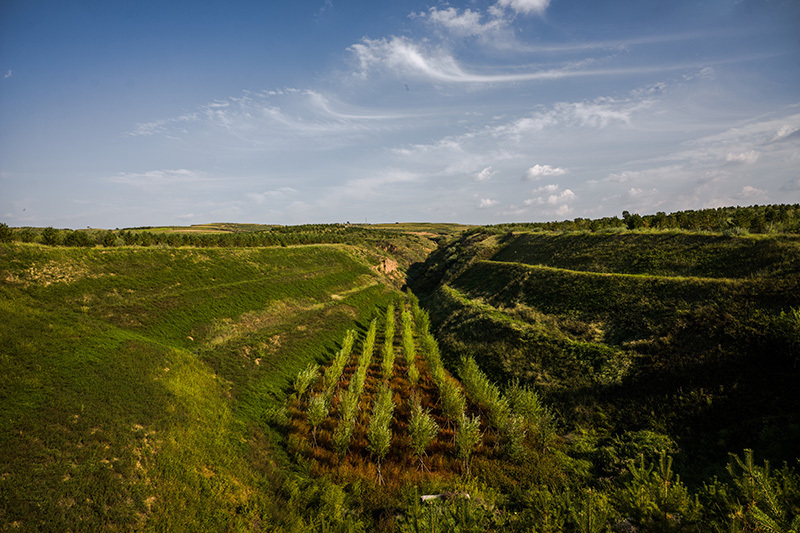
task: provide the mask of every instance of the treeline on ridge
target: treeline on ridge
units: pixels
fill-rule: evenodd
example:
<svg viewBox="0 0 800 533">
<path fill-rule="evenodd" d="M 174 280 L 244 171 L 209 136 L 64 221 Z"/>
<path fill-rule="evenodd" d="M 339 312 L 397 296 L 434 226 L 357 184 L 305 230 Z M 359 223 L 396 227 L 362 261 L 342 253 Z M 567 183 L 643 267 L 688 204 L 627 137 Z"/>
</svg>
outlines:
<svg viewBox="0 0 800 533">
<path fill-rule="evenodd" d="M 712 208 L 697 210 L 684 210 L 671 213 L 659 212 L 649 215 L 632 214 L 627 211 L 622 212 L 622 217 L 604 217 L 596 219 L 578 218 L 570 220 L 534 223 L 514 223 L 489 226 L 504 231 L 517 230 L 566 231 L 611 231 L 644 229 L 701 231 L 718 232 L 727 234 L 762 233 L 800 233 L 800 204 L 779 204 L 775 205 L 761 205 Z"/>
<path fill-rule="evenodd" d="M 24 228 L 12 229 L 3 223 L 0 228 L 0 242 L 9 242 L 13 241 L 39 243 L 50 246 L 92 247 L 97 246 L 112 247 L 116 246 L 221 247 L 263 247 L 314 244 L 333 244 L 366 242 L 377 238 L 386 240 L 399 237 L 399 233 L 390 231 L 343 224 L 314 224 L 291 226 L 273 226 L 263 230 L 210 232 L 206 230 L 172 231 L 160 231 L 146 227 L 117 230 L 105 230 L 89 229 L 81 230 L 46 228 Z"/>
</svg>

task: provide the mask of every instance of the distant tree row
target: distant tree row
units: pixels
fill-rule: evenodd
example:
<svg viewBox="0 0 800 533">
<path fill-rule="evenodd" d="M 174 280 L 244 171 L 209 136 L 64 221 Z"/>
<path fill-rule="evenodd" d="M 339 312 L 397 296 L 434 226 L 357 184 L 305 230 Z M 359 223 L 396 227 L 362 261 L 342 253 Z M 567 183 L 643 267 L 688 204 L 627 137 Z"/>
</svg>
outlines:
<svg viewBox="0 0 800 533">
<path fill-rule="evenodd" d="M 744 207 L 725 207 L 697 210 L 687 210 L 670 213 L 660 212 L 650 215 L 642 215 L 623 211 L 622 217 L 606 217 L 595 219 L 577 218 L 570 220 L 536 223 L 501 224 L 492 227 L 505 231 L 519 229 L 529 229 L 547 231 L 598 231 L 620 229 L 636 230 L 641 229 L 668 230 L 672 229 L 717 232 L 733 235 L 751 233 L 800 233 L 800 204 L 781 204 L 777 205 L 756 205 Z"/>
<path fill-rule="evenodd" d="M 81 230 L 46 228 L 24 228 L 12 229 L 3 223 L 0 229 L 0 242 L 9 242 L 14 241 L 39 243 L 50 246 L 107 247 L 121 246 L 216 247 L 261 247 L 315 244 L 358 243 L 377 239 L 384 240 L 399 236 L 399 234 L 384 230 L 337 224 L 325 225 L 321 224 L 292 226 L 275 226 L 266 230 L 237 232 L 213 233 L 165 231 L 154 231 L 147 228 L 136 228 L 117 230 Z"/>
</svg>

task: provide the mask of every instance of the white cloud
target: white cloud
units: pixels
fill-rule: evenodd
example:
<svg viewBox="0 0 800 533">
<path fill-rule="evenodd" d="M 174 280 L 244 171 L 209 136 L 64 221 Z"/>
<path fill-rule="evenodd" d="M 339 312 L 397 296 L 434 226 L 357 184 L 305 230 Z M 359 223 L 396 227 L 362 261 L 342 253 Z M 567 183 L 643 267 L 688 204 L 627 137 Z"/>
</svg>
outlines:
<svg viewBox="0 0 800 533">
<path fill-rule="evenodd" d="M 800 132 L 800 128 L 796 125 L 785 124 L 779 128 L 775 135 L 770 142 L 779 142 L 784 140 L 792 136 L 797 136 Z"/>
<path fill-rule="evenodd" d="M 473 11 L 468 8 L 461 12 L 456 8 L 450 7 L 443 9 L 432 7 L 427 14 L 424 12 L 418 14 L 419 17 L 426 17 L 428 22 L 436 26 L 444 28 L 449 32 L 455 35 L 465 37 L 477 36 L 486 37 L 499 31 L 505 28 L 506 22 L 503 18 L 491 17 L 485 23 L 481 21 L 482 17 L 481 13 Z"/>
<path fill-rule="evenodd" d="M 491 207 L 496 205 L 499 203 L 497 200 L 491 199 L 481 199 L 478 207 L 482 209 Z"/>
<path fill-rule="evenodd" d="M 13 76 L 13 72 L 10 68 L 3 76 L 3 79 L 7 79 Z"/>
<path fill-rule="evenodd" d="M 766 191 L 757 188 L 749 185 L 743 187 L 737 196 L 737 198 L 744 200 L 758 198 L 766 196 Z"/>
<path fill-rule="evenodd" d="M 366 137 L 381 132 L 395 130 L 412 121 L 419 123 L 422 117 L 414 113 L 392 113 L 344 103 L 317 90 L 304 90 L 285 88 L 279 90 L 245 91 L 239 96 L 233 96 L 198 106 L 193 111 L 179 116 L 137 123 L 126 135 L 130 137 L 159 136 L 188 142 L 213 143 L 214 151 L 224 148 L 241 152 L 271 149 L 292 149 L 298 147 L 298 139 L 314 139 L 319 142 L 307 144 L 304 149 L 325 149 L 363 142 Z"/>
<path fill-rule="evenodd" d="M 572 190 L 568 189 L 561 190 L 560 186 L 556 184 L 550 184 L 537 188 L 532 191 L 532 197 L 524 201 L 524 204 L 529 206 L 534 205 L 553 205 L 573 201 L 577 197 Z"/>
<path fill-rule="evenodd" d="M 325 15 L 328 10 L 332 10 L 334 7 L 333 2 L 330 0 L 325 0 L 322 7 L 319 10 L 316 15 L 316 19 L 318 20 Z"/>
<path fill-rule="evenodd" d="M 560 206 L 556 209 L 556 215 L 561 216 L 565 216 L 571 213 L 572 209 L 569 205 L 565 204 Z"/>
<path fill-rule="evenodd" d="M 139 173 L 131 172 L 121 172 L 107 179 L 109 182 L 127 185 L 148 190 L 159 190 L 165 187 L 176 186 L 184 187 L 189 185 L 212 181 L 204 175 L 204 173 L 192 170 L 184 169 L 166 169 L 162 170 L 153 170 Z"/>
<path fill-rule="evenodd" d="M 391 188 L 397 185 L 416 182 L 421 180 L 421 176 L 416 173 L 404 170 L 396 169 L 388 169 L 366 177 L 350 179 L 343 184 L 335 188 L 335 190 L 332 194 L 333 198 L 344 199 L 350 198 L 363 199 L 371 199 L 377 197 L 392 197 Z M 329 202 L 331 197 L 327 197 L 324 201 Z"/>
<path fill-rule="evenodd" d="M 498 0 L 497 5 L 504 7 L 509 8 L 518 13 L 527 14 L 543 14 L 549 5 L 551 0 Z"/>
<path fill-rule="evenodd" d="M 756 162 L 759 157 L 759 153 L 751 149 L 750 151 L 738 153 L 728 153 L 724 159 L 729 162 L 751 164 Z"/>
<path fill-rule="evenodd" d="M 536 164 L 526 172 L 525 178 L 529 180 L 537 180 L 542 177 L 557 176 L 565 174 L 566 170 L 562 168 L 552 167 L 549 165 L 542 165 Z"/>
<path fill-rule="evenodd" d="M 260 193 L 251 192 L 246 194 L 245 196 L 256 203 L 260 205 L 271 199 L 285 199 L 286 196 L 297 192 L 296 190 L 290 187 L 281 187 L 281 188 Z"/>
<path fill-rule="evenodd" d="M 511 139 L 519 140 L 523 137 L 549 128 L 562 127 L 569 127 L 603 129 L 619 125 L 629 127 L 633 125 L 633 120 L 635 116 L 653 106 L 654 100 L 650 98 L 637 99 L 633 98 L 622 99 L 606 98 L 598 98 L 590 101 L 570 102 L 557 102 L 549 108 L 506 123 L 491 127 L 490 132 L 494 137 L 507 137 Z"/>
<path fill-rule="evenodd" d="M 496 171 L 492 170 L 492 166 L 489 166 L 480 171 L 481 172 L 476 173 L 475 178 L 476 181 L 486 181 L 491 179 L 496 172 Z"/>
<path fill-rule="evenodd" d="M 685 69 L 688 65 L 669 65 L 657 64 L 650 66 L 624 68 L 590 69 L 585 68 L 594 60 L 564 63 L 561 67 L 531 70 L 527 70 L 519 65 L 510 64 L 499 68 L 493 68 L 490 73 L 484 74 L 464 66 L 452 53 L 440 47 L 434 47 L 426 42 L 418 43 L 406 37 L 391 36 L 391 38 L 371 39 L 365 38 L 359 43 L 351 45 L 348 49 L 355 57 L 358 64 L 357 75 L 364 79 L 372 70 L 385 70 L 397 76 L 416 76 L 436 82 L 482 84 L 495 84 L 554 80 L 577 77 L 627 75 L 660 72 L 667 70 Z"/>
</svg>

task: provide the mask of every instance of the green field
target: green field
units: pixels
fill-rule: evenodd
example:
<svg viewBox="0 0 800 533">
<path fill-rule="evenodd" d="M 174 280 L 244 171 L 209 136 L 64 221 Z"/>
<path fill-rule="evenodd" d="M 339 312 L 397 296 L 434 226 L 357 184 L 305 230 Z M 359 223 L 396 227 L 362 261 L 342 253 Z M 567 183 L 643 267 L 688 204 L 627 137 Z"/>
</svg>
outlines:
<svg viewBox="0 0 800 533">
<path fill-rule="evenodd" d="M 797 531 L 800 527 L 800 285 L 800 238 L 792 234 L 728 235 L 682 231 L 545 232 L 535 229 L 404 223 L 362 226 L 274 226 L 213 224 L 181 228 L 144 228 L 49 232 L 55 245 L 43 245 L 44 229 L 15 229 L 0 252 L 0 531 Z M 424 413 L 439 428 L 423 446 L 411 434 Z M 331 370 L 348 338 L 353 342 L 338 376 Z M 360 392 L 351 416 L 345 405 L 354 386 Z M 342 442 L 340 424 L 350 419 L 352 438 Z M 176 235 L 207 235 L 199 240 L 168 240 Z M 446 496 L 421 502 L 422 494 Z"/>
</svg>

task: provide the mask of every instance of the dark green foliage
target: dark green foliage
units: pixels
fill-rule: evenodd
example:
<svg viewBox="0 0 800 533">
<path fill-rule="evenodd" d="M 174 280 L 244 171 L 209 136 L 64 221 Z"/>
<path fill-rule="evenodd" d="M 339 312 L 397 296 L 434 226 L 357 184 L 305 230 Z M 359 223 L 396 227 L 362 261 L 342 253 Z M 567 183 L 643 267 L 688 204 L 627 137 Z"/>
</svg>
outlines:
<svg viewBox="0 0 800 533">
<path fill-rule="evenodd" d="M 638 461 L 631 460 L 628 467 L 629 477 L 622 488 L 615 492 L 615 497 L 618 511 L 637 526 L 647 531 L 658 532 L 680 531 L 688 528 L 700 519 L 700 507 L 680 479 L 672 470 L 672 457 L 662 451 L 657 465 L 647 464 L 642 456 Z"/>
<path fill-rule="evenodd" d="M 42 232 L 41 236 L 41 240 L 42 244 L 53 246 L 59 243 L 59 239 L 58 232 L 52 227 L 46 227 Z"/>
<path fill-rule="evenodd" d="M 606 217 L 598 219 L 587 219 L 579 218 L 557 222 L 510 224 L 502 224 L 489 227 L 501 231 L 602 231 L 616 230 L 621 228 L 636 229 L 679 230 L 712 232 L 723 232 L 738 228 L 741 232 L 762 233 L 773 233 L 777 232 L 794 233 L 800 232 L 800 204 L 763 205 L 757 205 L 746 207 L 725 207 L 708 209 L 679 211 L 669 214 L 662 212 L 651 215 L 630 214 L 627 210 L 622 213 L 622 217 Z"/>
<path fill-rule="evenodd" d="M 516 235 L 491 260 L 548 266 L 573 270 L 609 273 L 647 274 L 665 276 L 690 276 L 720 278 L 783 277 L 800 275 L 800 241 L 796 236 L 731 238 L 718 235 L 678 233 L 628 233 L 616 235 L 581 233 L 559 235 L 526 233 Z"/>
<path fill-rule="evenodd" d="M 585 493 L 579 502 L 573 502 L 570 511 L 571 517 L 577 531 L 581 533 L 598 533 L 606 530 L 609 522 L 610 514 L 609 504 L 605 495 L 590 488 Z"/>
<path fill-rule="evenodd" d="M 644 417 L 650 417 L 652 430 L 695 434 L 691 444 L 708 453 L 711 449 L 699 435 L 725 431 L 730 444 L 768 446 L 788 452 L 794 429 L 779 439 L 753 443 L 751 427 L 740 425 L 743 412 L 752 420 L 789 416 L 800 411 L 800 399 L 794 392 L 800 369 L 794 364 L 798 356 L 796 327 L 793 309 L 800 307 L 798 278 L 735 279 L 683 278 L 591 273 L 482 260 L 471 265 L 452 281 L 452 287 L 442 286 L 429 299 L 445 362 L 473 352 L 488 375 L 500 383 L 517 377 L 524 383 L 536 384 L 572 423 L 605 424 L 617 429 L 638 429 Z M 769 388 L 771 398 L 782 398 L 777 403 L 764 397 L 765 386 Z"/>
<path fill-rule="evenodd" d="M 0 223 L 0 243 L 6 243 L 11 242 L 13 238 L 13 234 L 12 230 L 8 226 L 8 225 L 4 223 Z"/>
<path fill-rule="evenodd" d="M 745 450 L 743 458 L 731 453 L 731 460 L 728 466 L 728 472 L 732 479 L 736 500 L 727 502 L 733 509 L 732 521 L 734 526 L 738 525 L 748 530 L 794 533 L 800 532 L 800 475 L 785 466 L 776 472 L 771 471 L 768 461 L 763 466 L 755 465 L 752 450 Z"/>
</svg>

